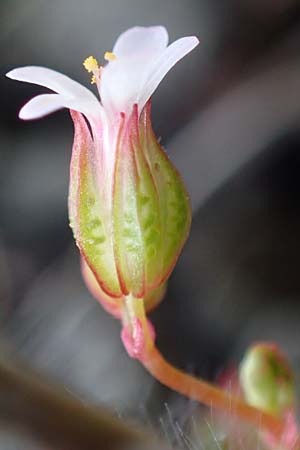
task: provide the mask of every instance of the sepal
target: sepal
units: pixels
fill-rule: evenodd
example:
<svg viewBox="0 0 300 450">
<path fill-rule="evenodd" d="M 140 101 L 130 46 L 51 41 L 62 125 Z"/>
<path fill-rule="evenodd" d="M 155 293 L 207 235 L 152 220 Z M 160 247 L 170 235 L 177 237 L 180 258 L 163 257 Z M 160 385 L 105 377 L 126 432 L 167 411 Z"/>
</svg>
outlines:
<svg viewBox="0 0 300 450">
<path fill-rule="evenodd" d="M 180 176 L 159 144 L 152 130 L 150 115 L 150 101 L 139 116 L 136 105 L 120 136 L 116 153 L 114 180 L 113 207 L 114 241 L 116 264 L 122 290 L 125 295 L 131 294 L 138 298 L 145 297 L 147 293 L 160 286 L 169 276 L 176 262 L 189 231 L 191 220 L 191 215 L 189 199 Z"/>
<path fill-rule="evenodd" d="M 81 253 L 84 257 L 104 292 L 113 297 L 120 297 L 122 294 L 120 287 L 116 269 L 113 246 L 113 234 L 110 214 L 107 203 L 103 195 L 103 190 L 99 189 L 99 173 L 103 173 L 103 168 L 89 129 L 84 118 L 80 113 L 72 111 L 71 115 L 74 123 L 75 131 L 70 170 L 69 207 L 70 224 L 73 230 L 74 236 Z M 105 184 L 105 178 L 101 182 Z"/>
</svg>

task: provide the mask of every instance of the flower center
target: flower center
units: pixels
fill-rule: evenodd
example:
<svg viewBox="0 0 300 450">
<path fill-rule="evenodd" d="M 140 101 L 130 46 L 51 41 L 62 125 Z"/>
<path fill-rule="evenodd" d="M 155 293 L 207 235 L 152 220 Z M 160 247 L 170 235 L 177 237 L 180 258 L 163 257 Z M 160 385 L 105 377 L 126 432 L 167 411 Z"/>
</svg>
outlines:
<svg viewBox="0 0 300 450">
<path fill-rule="evenodd" d="M 92 73 L 91 84 L 97 84 L 98 87 L 101 80 L 101 74 L 103 67 L 99 65 L 97 60 L 93 56 L 89 56 L 84 60 L 83 65 L 86 70 L 90 73 Z M 104 57 L 105 61 L 112 61 L 116 60 L 116 55 L 112 52 L 105 52 Z"/>
</svg>

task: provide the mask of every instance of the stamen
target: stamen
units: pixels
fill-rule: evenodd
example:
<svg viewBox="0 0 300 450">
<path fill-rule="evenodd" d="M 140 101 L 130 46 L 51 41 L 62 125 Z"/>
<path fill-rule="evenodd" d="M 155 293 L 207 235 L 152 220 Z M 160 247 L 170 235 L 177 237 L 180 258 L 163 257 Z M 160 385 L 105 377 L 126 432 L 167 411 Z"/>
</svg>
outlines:
<svg viewBox="0 0 300 450">
<path fill-rule="evenodd" d="M 88 72 L 93 74 L 91 80 L 91 84 L 95 84 L 99 85 L 101 76 L 102 68 L 102 66 L 99 66 L 98 62 L 97 61 L 93 56 L 90 56 L 84 60 L 83 65 Z"/>
<path fill-rule="evenodd" d="M 105 52 L 104 57 L 105 60 L 108 61 L 112 61 L 116 60 L 117 57 L 116 56 L 113 52 Z"/>
<path fill-rule="evenodd" d="M 99 68 L 99 66 L 97 60 L 92 56 L 90 56 L 84 60 L 83 65 L 88 72 L 90 73 L 98 70 Z"/>
</svg>

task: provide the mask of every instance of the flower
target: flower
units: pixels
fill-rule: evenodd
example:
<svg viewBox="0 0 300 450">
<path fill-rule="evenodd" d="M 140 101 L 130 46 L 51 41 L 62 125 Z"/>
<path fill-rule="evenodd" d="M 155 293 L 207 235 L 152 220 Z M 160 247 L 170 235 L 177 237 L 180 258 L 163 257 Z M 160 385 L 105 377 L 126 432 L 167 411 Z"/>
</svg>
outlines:
<svg viewBox="0 0 300 450">
<path fill-rule="evenodd" d="M 70 222 L 76 242 L 83 258 L 99 285 L 100 292 L 114 303 L 107 308 L 119 315 L 122 297 L 130 295 L 136 298 L 144 298 L 157 290 L 161 297 L 162 287 L 172 270 L 188 233 L 190 224 L 190 210 L 188 198 L 180 177 L 158 143 L 151 128 L 150 109 L 150 97 L 169 70 L 198 44 L 198 38 L 190 36 L 179 39 L 168 46 L 168 34 L 163 26 L 131 28 L 119 36 L 111 52 L 105 52 L 106 65 L 102 68 L 93 56 L 89 57 L 82 64 L 92 75 L 92 83 L 97 84 L 100 100 L 89 90 L 70 78 L 47 68 L 31 66 L 14 69 L 7 74 L 8 78 L 45 86 L 56 93 L 39 95 L 30 100 L 20 111 L 19 117 L 26 120 L 39 118 L 64 107 L 70 108 L 75 130 L 70 172 L 69 207 Z"/>
</svg>

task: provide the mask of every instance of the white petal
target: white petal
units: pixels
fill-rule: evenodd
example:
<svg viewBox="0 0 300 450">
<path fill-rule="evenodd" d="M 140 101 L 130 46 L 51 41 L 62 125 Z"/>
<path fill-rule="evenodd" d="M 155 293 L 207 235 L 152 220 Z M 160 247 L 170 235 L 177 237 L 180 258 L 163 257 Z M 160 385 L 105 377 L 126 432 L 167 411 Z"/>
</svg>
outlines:
<svg viewBox="0 0 300 450">
<path fill-rule="evenodd" d="M 108 114 L 122 111 L 127 112 L 137 100 L 152 63 L 166 48 L 168 41 L 168 35 L 166 29 L 160 25 L 155 27 L 135 27 L 128 30 L 119 36 L 113 48 L 113 52 L 116 56 L 116 60 L 109 62 L 105 67 L 102 73 L 100 88 L 100 94 L 102 103 Z"/>
<path fill-rule="evenodd" d="M 182 38 L 176 41 L 168 47 L 166 47 L 168 38 L 166 30 L 162 27 L 154 27 L 146 28 L 136 27 L 122 34 L 118 39 L 113 49 L 117 59 L 110 62 L 103 70 L 100 88 L 100 92 L 101 100 L 105 110 L 109 115 L 117 113 L 122 111 L 126 113 L 130 111 L 134 103 L 138 103 L 140 111 L 145 104 L 166 74 L 175 64 L 195 47 L 199 42 L 196 37 L 188 37 Z"/>
<path fill-rule="evenodd" d="M 62 96 L 58 94 L 43 94 L 35 97 L 25 104 L 21 109 L 19 113 L 19 118 L 26 120 L 38 119 L 39 118 L 47 115 L 60 109 L 65 108 L 76 110 L 78 110 L 77 105 L 77 100 L 67 99 Z"/>
<path fill-rule="evenodd" d="M 102 104 L 108 115 L 122 112 L 126 113 L 131 110 L 133 104 L 137 102 L 138 96 L 140 92 L 150 64 L 149 60 L 145 60 L 144 63 L 137 61 L 133 64 L 129 64 L 129 60 L 122 60 L 114 61 L 105 67 L 102 73 L 100 88 L 100 95 Z"/>
<path fill-rule="evenodd" d="M 75 96 L 79 95 L 94 96 L 91 92 L 83 86 L 65 75 L 51 69 L 46 68 L 37 66 L 26 66 L 24 67 L 16 68 L 7 73 L 6 76 L 14 80 L 26 82 L 43 86 L 52 90 L 60 94 L 68 96 Z"/>
<path fill-rule="evenodd" d="M 194 36 L 190 36 L 188 37 L 184 37 L 174 42 L 169 46 L 167 48 L 159 58 L 154 62 L 148 77 L 138 100 L 139 107 L 141 110 L 147 101 L 151 96 L 162 80 L 165 76 L 176 63 L 195 48 L 199 44 L 199 40 Z"/>
<path fill-rule="evenodd" d="M 118 58 L 129 57 L 146 52 L 149 55 L 163 50 L 168 45 L 168 33 L 164 26 L 155 26 L 153 27 L 133 27 L 121 34 L 118 38 L 113 48 L 113 52 Z"/>
<path fill-rule="evenodd" d="M 36 119 L 44 116 L 62 108 L 66 106 L 62 102 L 61 96 L 57 94 L 42 94 L 44 95 L 39 95 L 35 97 L 23 106 L 19 113 L 19 117 L 24 120 Z"/>
<path fill-rule="evenodd" d="M 89 116 L 99 117 L 101 107 L 99 102 L 93 93 L 79 83 L 64 75 L 56 71 L 46 68 L 35 66 L 28 66 L 14 69 L 6 74 L 7 77 L 16 80 L 40 85 L 50 89 L 59 94 L 60 94 L 61 98 L 62 107 L 68 103 L 72 103 L 72 108 Z M 54 99 L 50 101 L 59 101 Z"/>
</svg>

